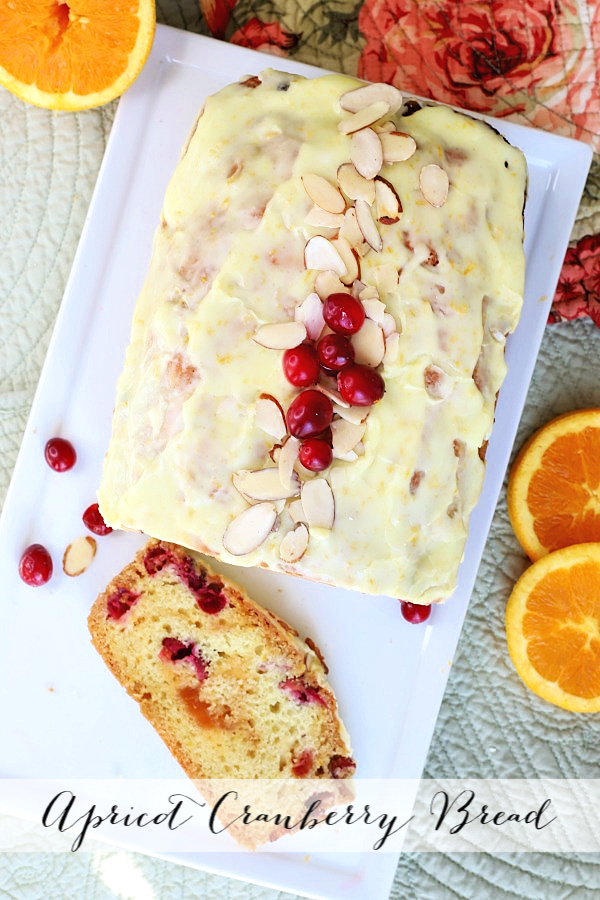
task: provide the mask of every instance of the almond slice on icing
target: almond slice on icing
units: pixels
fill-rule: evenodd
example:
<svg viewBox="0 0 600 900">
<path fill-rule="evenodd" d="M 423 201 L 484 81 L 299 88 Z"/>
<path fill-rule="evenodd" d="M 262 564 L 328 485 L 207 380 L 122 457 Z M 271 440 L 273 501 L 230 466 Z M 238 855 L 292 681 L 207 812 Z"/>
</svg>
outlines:
<svg viewBox="0 0 600 900">
<path fill-rule="evenodd" d="M 255 405 L 255 420 L 256 424 L 261 430 L 270 435 L 279 441 L 287 434 L 287 429 L 284 414 L 282 408 L 278 402 L 273 396 L 266 394 L 261 394 Z"/>
<path fill-rule="evenodd" d="M 384 367 L 396 361 L 399 354 L 399 333 L 396 330 L 385 337 L 385 352 L 383 360 Z"/>
<path fill-rule="evenodd" d="M 377 267 L 374 273 L 374 277 L 378 290 L 384 295 L 394 290 L 399 281 L 399 277 L 398 270 L 390 263 Z"/>
<path fill-rule="evenodd" d="M 383 224 L 393 224 L 399 220 L 402 209 L 402 204 L 395 189 L 391 183 L 379 176 L 374 181 L 375 186 L 377 219 Z"/>
<path fill-rule="evenodd" d="M 317 384 L 313 387 L 322 393 L 330 399 L 332 403 L 336 404 L 341 407 L 349 407 L 350 404 L 347 403 L 336 390 L 331 389 L 325 385 L 321 384 Z"/>
<path fill-rule="evenodd" d="M 345 267 L 345 274 L 341 274 L 340 278 L 343 283 L 348 286 L 352 284 L 356 279 L 360 277 L 360 264 L 358 255 L 355 249 L 351 247 L 348 241 L 344 238 L 339 236 L 334 240 L 337 251 Z"/>
<path fill-rule="evenodd" d="M 306 192 L 310 198 L 317 206 L 326 211 L 333 214 L 343 213 L 346 205 L 343 197 L 335 186 L 326 179 L 321 176 L 309 173 L 301 176 L 302 183 Z"/>
<path fill-rule="evenodd" d="M 386 312 L 383 317 L 382 327 L 385 339 L 387 338 L 393 333 L 398 330 L 397 329 L 396 323 L 394 318 L 391 314 Z"/>
<path fill-rule="evenodd" d="M 378 175 L 383 163 L 383 151 L 381 141 L 378 135 L 371 128 L 365 128 L 353 134 L 351 138 L 351 160 L 358 172 L 364 177 L 368 179 L 373 179 Z"/>
<path fill-rule="evenodd" d="M 297 478 L 290 479 L 290 484 L 287 488 L 282 484 L 279 467 L 270 467 L 260 470 L 251 471 L 245 470 L 233 474 L 232 480 L 235 487 L 245 498 L 260 501 L 273 501 L 291 498 L 299 495 L 299 482 Z"/>
<path fill-rule="evenodd" d="M 363 437 L 366 429 L 366 423 L 361 423 L 355 424 L 343 419 L 338 419 L 333 421 L 331 426 L 332 432 L 332 444 L 334 457 L 339 458 L 340 455 L 344 455 L 352 451 Z"/>
<path fill-rule="evenodd" d="M 353 249 L 357 249 L 361 246 L 364 240 L 363 234 L 359 227 L 355 207 L 351 207 L 346 210 L 344 217 L 344 222 L 339 231 L 338 237 L 345 238 Z"/>
<path fill-rule="evenodd" d="M 371 206 L 375 200 L 375 186 L 372 180 L 366 178 L 360 174 L 352 163 L 345 163 L 340 165 L 337 171 L 337 177 L 339 185 L 341 189 L 347 197 L 353 200 L 363 199 Z"/>
<path fill-rule="evenodd" d="M 357 425 L 365 421 L 369 413 L 369 409 L 365 407 L 334 405 L 334 414 L 337 414 L 340 418 Z"/>
<path fill-rule="evenodd" d="M 376 367 L 382 362 L 385 351 L 385 343 L 382 328 L 371 319 L 365 318 L 362 326 L 358 332 L 351 336 L 351 342 L 355 352 L 355 363 Z"/>
<path fill-rule="evenodd" d="M 338 251 L 328 239 L 318 235 L 311 238 L 306 244 L 304 253 L 305 265 L 307 269 L 320 270 L 318 271 L 333 270 L 341 279 L 348 274 L 343 260 Z"/>
<path fill-rule="evenodd" d="M 452 393 L 453 385 L 453 379 L 440 367 L 431 362 L 424 370 L 424 383 L 426 391 L 431 398 L 435 400 L 441 400 L 445 399 Z"/>
<path fill-rule="evenodd" d="M 303 508 L 310 528 L 319 528 L 332 529 L 335 515 L 335 505 L 332 491 L 328 481 L 320 476 L 304 483 L 302 487 L 301 499 Z"/>
<path fill-rule="evenodd" d="M 356 214 L 358 225 L 363 235 L 365 240 L 374 251 L 380 252 L 383 245 L 382 240 L 377 227 L 373 219 L 370 206 L 363 200 L 358 199 L 355 204 Z"/>
<path fill-rule="evenodd" d="M 392 132 L 396 131 L 396 126 L 392 120 L 381 123 L 378 123 L 373 126 L 375 131 L 379 134 Z"/>
<path fill-rule="evenodd" d="M 305 223 L 316 228 L 329 228 L 336 229 L 340 228 L 343 223 L 344 219 L 343 213 L 330 213 L 315 204 L 304 218 Z"/>
<path fill-rule="evenodd" d="M 383 329 L 385 312 L 385 304 L 380 301 L 379 299 L 367 297 L 363 299 L 362 294 L 360 298 L 367 317 L 377 323 Z"/>
<path fill-rule="evenodd" d="M 259 327 L 252 338 L 255 342 L 268 349 L 276 349 L 281 350 L 293 348 L 302 343 L 306 338 L 306 329 L 303 323 L 294 321 L 295 322 L 287 322 L 267 324 Z"/>
<path fill-rule="evenodd" d="M 313 341 L 317 340 L 321 334 L 325 323 L 323 316 L 323 304 L 320 297 L 317 292 L 311 292 L 305 299 L 295 310 L 295 319 L 304 324 L 308 338 Z M 343 290 L 343 286 L 337 277 L 331 273 L 340 286 L 340 290 Z M 317 279 L 322 275 L 328 274 L 326 273 L 319 273 Z"/>
<path fill-rule="evenodd" d="M 62 565 L 64 573 L 71 577 L 75 577 L 83 573 L 88 567 L 95 556 L 97 544 L 94 538 L 87 536 L 83 536 L 77 538 L 68 545 L 63 555 Z"/>
<path fill-rule="evenodd" d="M 276 508 L 273 503 L 264 502 L 250 507 L 234 518 L 227 527 L 223 536 L 223 545 L 226 551 L 235 556 L 240 556 L 248 554 L 257 548 L 263 543 L 274 526 L 277 516 Z"/>
<path fill-rule="evenodd" d="M 315 290 L 319 297 L 324 301 L 330 294 L 334 293 L 345 292 L 346 287 L 335 272 L 331 271 L 320 271 L 315 278 Z"/>
<path fill-rule="evenodd" d="M 366 285 L 359 295 L 359 299 L 362 301 L 370 299 L 379 299 L 379 294 L 376 287 L 373 285 Z"/>
<path fill-rule="evenodd" d="M 341 120 L 338 125 L 338 130 L 344 134 L 350 134 L 358 131 L 375 123 L 389 112 L 389 104 L 385 101 L 381 100 L 367 106 L 356 112 L 347 118 Z"/>
<path fill-rule="evenodd" d="M 419 177 L 419 181 L 421 192 L 425 200 L 431 205 L 437 208 L 442 207 L 446 201 L 449 189 L 449 179 L 447 173 L 439 166 L 435 164 L 430 164 L 421 169 Z"/>
<path fill-rule="evenodd" d="M 383 161 L 387 164 L 391 164 L 407 160 L 416 152 L 416 143 L 413 137 L 403 132 L 394 131 L 387 133 L 381 133 L 379 136 L 383 151 Z"/>
<path fill-rule="evenodd" d="M 291 491 L 298 482 L 297 477 L 294 472 L 294 467 L 297 460 L 300 446 L 300 441 L 291 435 L 281 448 L 278 458 L 278 473 L 281 484 L 286 491 Z"/>
<path fill-rule="evenodd" d="M 300 498 L 290 501 L 287 508 L 290 515 L 295 524 L 308 524 Z"/>
<path fill-rule="evenodd" d="M 386 102 L 389 108 L 390 115 L 396 112 L 402 105 L 403 101 L 403 97 L 401 93 L 398 89 L 391 85 L 383 83 L 371 83 L 354 89 L 343 94 L 340 98 L 340 104 L 343 110 L 355 113 L 377 102 Z"/>
<path fill-rule="evenodd" d="M 280 558 L 285 562 L 292 563 L 298 561 L 304 554 L 308 546 L 309 538 L 309 533 L 305 524 L 298 524 L 295 529 L 288 532 L 283 538 L 280 544 L 279 550 Z"/>
</svg>

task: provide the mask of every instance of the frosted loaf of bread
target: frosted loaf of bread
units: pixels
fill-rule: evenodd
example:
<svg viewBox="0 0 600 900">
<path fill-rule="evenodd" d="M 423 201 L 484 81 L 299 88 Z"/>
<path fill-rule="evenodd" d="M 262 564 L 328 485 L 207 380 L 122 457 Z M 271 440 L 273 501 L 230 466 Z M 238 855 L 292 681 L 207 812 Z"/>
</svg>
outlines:
<svg viewBox="0 0 600 900">
<path fill-rule="evenodd" d="M 111 439 L 99 494 L 101 513 L 112 527 L 139 530 L 239 565 L 266 567 L 347 588 L 428 604 L 449 597 L 455 586 L 470 516 L 483 484 L 485 446 L 493 425 L 496 397 L 505 375 L 505 338 L 518 324 L 524 289 L 523 210 L 527 176 L 524 155 L 485 123 L 444 107 L 404 104 L 395 89 L 379 85 L 360 92 L 363 83 L 341 75 L 308 80 L 271 70 L 226 88 L 208 99 L 169 184 L 147 279 L 135 307 L 130 345 L 119 384 Z M 322 301 L 341 290 L 360 298 L 366 323 L 351 339 L 357 363 L 368 366 L 383 380 L 385 394 L 369 407 L 345 402 L 336 380 L 322 371 L 318 389 L 332 400 L 333 464 L 315 475 L 296 461 L 300 442 L 288 434 L 284 416 L 301 389 L 288 382 L 282 367 L 283 347 L 316 340 L 323 327 Z"/>
</svg>

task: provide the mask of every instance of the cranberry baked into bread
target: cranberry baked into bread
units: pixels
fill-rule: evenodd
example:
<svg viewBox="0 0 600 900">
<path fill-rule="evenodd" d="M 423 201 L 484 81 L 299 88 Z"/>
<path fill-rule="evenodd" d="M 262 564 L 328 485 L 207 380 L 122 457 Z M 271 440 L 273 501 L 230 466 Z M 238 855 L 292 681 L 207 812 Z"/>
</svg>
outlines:
<svg viewBox="0 0 600 900">
<path fill-rule="evenodd" d="M 355 772 L 348 735 L 339 717 L 336 700 L 325 676 L 327 671 L 313 642 L 303 642 L 289 625 L 248 598 L 241 588 L 209 570 L 198 556 L 172 544 L 151 541 L 96 600 L 88 620 L 93 643 L 115 676 L 135 700 L 191 779 L 258 778 L 347 778 Z"/>
<path fill-rule="evenodd" d="M 367 85 L 342 75 L 309 80 L 268 70 L 209 97 L 168 187 L 147 280 L 136 305 L 130 344 L 118 388 L 112 435 L 99 494 L 101 512 L 110 526 L 143 531 L 240 565 L 262 566 L 373 594 L 385 594 L 421 604 L 443 599 L 453 592 L 466 539 L 469 516 L 479 496 L 484 475 L 483 449 L 492 429 L 496 396 L 505 375 L 504 338 L 518 323 L 524 288 L 523 213 L 527 171 L 522 153 L 483 122 L 444 107 L 406 102 L 391 85 Z"/>
</svg>

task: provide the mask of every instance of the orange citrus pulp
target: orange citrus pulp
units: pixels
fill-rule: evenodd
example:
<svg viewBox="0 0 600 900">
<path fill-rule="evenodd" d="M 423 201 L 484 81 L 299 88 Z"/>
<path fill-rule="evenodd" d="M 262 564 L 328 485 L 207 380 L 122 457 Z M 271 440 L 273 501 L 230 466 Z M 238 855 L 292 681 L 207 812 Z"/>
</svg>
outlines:
<svg viewBox="0 0 600 900">
<path fill-rule="evenodd" d="M 107 0 L 75 0 L 67 3 L 54 0 L 9 0 L 0 4 L 0 83 L 26 102 L 51 109 L 74 110 L 101 105 L 118 96 L 132 83 L 141 70 L 151 48 L 155 26 L 155 0 L 133 0 L 126 2 Z"/>
<path fill-rule="evenodd" d="M 508 487 L 508 510 L 512 526 L 521 545 L 531 559 L 536 560 L 557 549 L 579 543 L 600 541 L 600 409 L 586 409 L 560 416 L 535 433 L 519 454 L 511 470 Z"/>
<path fill-rule="evenodd" d="M 506 609 L 506 626 L 509 652 L 518 673 L 528 687 L 545 700 L 571 711 L 600 712 L 600 542 L 574 545 L 546 555 L 528 568 L 515 585 Z"/>
</svg>

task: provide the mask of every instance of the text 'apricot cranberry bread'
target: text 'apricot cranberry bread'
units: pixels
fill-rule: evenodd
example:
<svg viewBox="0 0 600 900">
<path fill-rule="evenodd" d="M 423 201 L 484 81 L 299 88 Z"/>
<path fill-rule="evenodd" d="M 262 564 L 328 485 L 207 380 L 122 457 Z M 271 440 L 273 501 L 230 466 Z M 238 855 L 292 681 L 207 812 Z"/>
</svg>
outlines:
<svg viewBox="0 0 600 900">
<path fill-rule="evenodd" d="M 445 107 L 406 102 L 393 86 L 365 84 L 341 75 L 306 80 L 270 70 L 230 86 L 209 98 L 169 185 L 147 280 L 135 308 L 131 341 L 119 386 L 112 434 L 99 496 L 102 515 L 111 526 L 139 530 L 241 565 L 262 566 L 353 589 L 427 603 L 447 597 L 454 589 L 470 516 L 483 484 L 483 449 L 492 429 L 496 396 L 505 374 L 504 339 L 518 323 L 524 288 L 523 213 L 527 170 L 523 155 L 486 124 Z"/>
<path fill-rule="evenodd" d="M 191 779 L 257 778 L 347 778 L 355 773 L 348 734 L 339 716 L 336 700 L 326 678 L 326 668 L 314 643 L 301 640 L 293 628 L 249 598 L 242 589 L 206 567 L 197 555 L 173 544 L 151 541 L 94 602 L 88 621 L 93 643 L 114 675 L 136 701 Z"/>
</svg>

